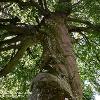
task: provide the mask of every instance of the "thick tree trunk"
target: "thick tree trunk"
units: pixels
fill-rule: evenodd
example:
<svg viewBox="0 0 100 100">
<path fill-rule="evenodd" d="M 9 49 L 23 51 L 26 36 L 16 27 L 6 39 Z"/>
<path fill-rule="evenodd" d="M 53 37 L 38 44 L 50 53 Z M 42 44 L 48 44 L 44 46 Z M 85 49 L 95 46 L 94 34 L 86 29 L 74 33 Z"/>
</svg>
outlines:
<svg viewBox="0 0 100 100">
<path fill-rule="evenodd" d="M 68 98 L 70 100 L 82 100 L 82 91 L 80 79 L 77 66 L 76 67 L 76 62 L 75 57 L 72 46 L 70 37 L 68 33 L 68 30 L 64 23 L 64 16 L 54 16 L 50 19 L 49 19 L 46 21 L 47 25 L 47 33 L 44 37 L 43 46 L 44 49 L 42 59 L 42 64 L 41 68 L 42 68 L 45 74 L 38 75 L 37 76 L 33 81 L 34 81 L 32 85 L 32 91 L 31 100 L 63 100 L 66 98 Z M 43 75 L 43 77 L 41 76 Z M 35 99 L 32 99 L 33 98 Z"/>
</svg>

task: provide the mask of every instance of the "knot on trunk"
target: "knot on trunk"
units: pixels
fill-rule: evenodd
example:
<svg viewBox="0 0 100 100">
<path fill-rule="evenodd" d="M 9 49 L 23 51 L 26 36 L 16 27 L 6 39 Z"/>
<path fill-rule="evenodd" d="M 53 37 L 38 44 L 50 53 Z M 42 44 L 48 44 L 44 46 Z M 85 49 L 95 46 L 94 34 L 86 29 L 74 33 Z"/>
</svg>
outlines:
<svg viewBox="0 0 100 100">
<path fill-rule="evenodd" d="M 67 80 L 60 78 L 62 77 L 58 77 L 48 73 L 39 73 L 33 80 L 31 88 L 31 91 L 32 93 L 30 97 L 30 100 L 64 100 L 66 96 L 68 98 L 70 99 L 68 100 L 74 100 L 73 97 L 72 92 L 70 86 L 68 82 L 65 81 Z"/>
</svg>

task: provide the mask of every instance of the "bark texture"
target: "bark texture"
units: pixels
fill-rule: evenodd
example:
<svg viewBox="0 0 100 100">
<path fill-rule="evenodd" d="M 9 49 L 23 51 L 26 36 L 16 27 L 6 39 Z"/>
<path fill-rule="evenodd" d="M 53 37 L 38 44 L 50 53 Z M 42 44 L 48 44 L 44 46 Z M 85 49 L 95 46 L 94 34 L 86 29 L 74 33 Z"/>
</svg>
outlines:
<svg viewBox="0 0 100 100">
<path fill-rule="evenodd" d="M 68 98 L 70 100 L 82 100 L 82 89 L 79 75 L 75 57 L 72 46 L 70 37 L 68 33 L 68 30 L 64 23 L 64 17 L 66 16 L 51 16 L 51 18 L 47 20 L 46 21 L 47 28 L 46 29 L 46 35 L 44 35 L 44 38 L 42 42 L 43 48 L 44 48 L 42 58 L 42 62 L 40 67 L 41 67 L 43 73 L 45 73 L 46 74 L 37 75 L 38 76 L 34 79 L 32 80 L 34 81 L 32 85 L 32 92 L 31 99 L 29 100 L 65 100 L 65 98 Z M 43 75 L 43 77 L 41 76 Z M 34 98 L 36 99 L 33 99 Z"/>
</svg>

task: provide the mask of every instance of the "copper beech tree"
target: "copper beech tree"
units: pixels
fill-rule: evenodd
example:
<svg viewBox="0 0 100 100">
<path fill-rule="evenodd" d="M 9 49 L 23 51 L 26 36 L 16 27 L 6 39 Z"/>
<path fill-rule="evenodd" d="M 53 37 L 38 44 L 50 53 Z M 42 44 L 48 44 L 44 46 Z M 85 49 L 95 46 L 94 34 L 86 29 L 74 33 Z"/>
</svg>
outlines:
<svg viewBox="0 0 100 100">
<path fill-rule="evenodd" d="M 77 5 L 81 2 L 80 1 L 76 3 L 70 0 L 54 0 L 54 2 L 50 4 L 50 0 L 28 0 L 24 1 L 20 0 L 0 0 L 0 10 L 2 13 L 0 16 L 0 30 L 6 32 L 1 36 L 5 37 L 0 41 L 0 52 L 10 50 L 16 50 L 9 62 L 4 66 L 3 65 L 0 71 L 0 77 L 6 76 L 8 74 L 13 70 L 18 62 L 23 56 L 26 50 L 30 51 L 30 47 L 31 47 L 36 44 L 41 44 L 43 48 L 43 54 L 42 52 L 41 62 L 39 66 L 40 69 L 40 73 L 34 78 L 32 83 L 31 90 L 32 94 L 30 96 L 30 100 L 65 100 L 65 98 L 68 98 L 68 100 L 82 100 L 83 96 L 82 92 L 82 88 L 78 68 L 76 64 L 76 60 L 73 48 L 73 42 L 75 42 L 75 39 L 72 33 L 76 32 L 81 35 L 85 35 L 81 32 L 94 31 L 100 31 L 100 27 L 88 21 L 77 18 L 74 18 L 73 13 L 73 7 Z M 23 22 L 22 21 L 21 17 L 19 17 L 17 13 L 16 17 L 12 12 L 15 8 L 14 7 L 11 11 L 10 7 L 12 4 L 16 4 L 20 11 L 21 10 L 31 9 L 30 12 L 34 12 L 33 16 L 34 20 L 34 24 L 30 24 Z M 80 25 L 81 26 L 76 26 L 72 23 L 79 23 Z M 7 38 L 10 37 L 12 38 Z"/>
</svg>

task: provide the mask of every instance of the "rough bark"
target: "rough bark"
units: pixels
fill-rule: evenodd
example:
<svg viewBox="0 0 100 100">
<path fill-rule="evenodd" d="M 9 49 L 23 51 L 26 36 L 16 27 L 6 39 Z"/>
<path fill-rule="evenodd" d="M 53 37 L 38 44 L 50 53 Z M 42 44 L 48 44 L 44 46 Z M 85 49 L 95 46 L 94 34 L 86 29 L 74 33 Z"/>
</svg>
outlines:
<svg viewBox="0 0 100 100">
<path fill-rule="evenodd" d="M 35 100 L 64 100 L 66 96 L 69 100 L 82 100 L 82 89 L 79 75 L 75 57 L 72 46 L 70 37 L 68 33 L 68 30 L 64 23 L 64 17 L 66 16 L 52 16 L 51 18 L 46 21 L 47 27 L 46 32 L 47 30 L 47 34 L 44 37 L 44 41 L 42 42 L 44 50 L 43 52 L 41 68 L 43 69 L 44 73 L 45 73 L 44 78 L 40 78 L 43 76 L 38 76 L 38 78 L 33 81 L 36 81 L 32 83 L 36 83 L 38 82 L 39 84 L 43 84 L 42 86 L 40 85 L 33 85 L 32 90 L 33 96 L 34 94 L 34 87 L 36 90 L 40 90 L 37 92 L 35 90 L 35 93 L 40 94 L 38 95 L 42 98 L 35 97 L 39 99 L 33 99 Z M 55 79 L 48 76 L 48 72 L 49 73 L 56 77 L 57 80 L 60 80 L 60 82 L 58 81 L 55 81 Z M 64 85 L 62 79 L 67 83 L 67 87 L 70 89 L 62 88 L 64 87 L 60 87 Z M 47 86 L 50 86 L 51 82 L 54 84 L 60 84 L 60 85 L 56 86 L 56 85 L 49 87 Z M 55 91 L 59 91 L 60 88 L 60 93 L 59 95 L 59 92 L 53 93 L 56 95 L 51 94 Z M 50 82 L 49 79 L 51 78 L 52 81 Z M 45 82 L 44 84 L 44 80 L 46 78 Z M 49 85 L 45 85 L 45 83 Z M 29 100 L 33 100 L 32 98 Z M 48 89 L 49 93 L 47 91 Z M 59 89 L 57 88 L 58 87 L 59 87 Z M 40 92 L 43 91 L 45 92 Z M 60 83 L 61 82 L 62 82 L 61 84 Z M 59 78 L 60 76 L 60 79 Z M 66 87 L 66 84 L 65 85 Z M 45 98 L 46 96 L 46 99 Z"/>
<path fill-rule="evenodd" d="M 49 73 L 39 73 L 34 79 L 32 83 L 32 87 L 30 88 L 33 90 L 31 90 L 33 94 L 30 96 L 30 100 L 64 100 L 64 99 L 66 96 L 70 98 L 72 98 L 72 95 L 69 84 L 68 85 L 67 81 L 65 81 L 65 79 L 60 78 L 62 77 L 58 77 Z"/>
</svg>

